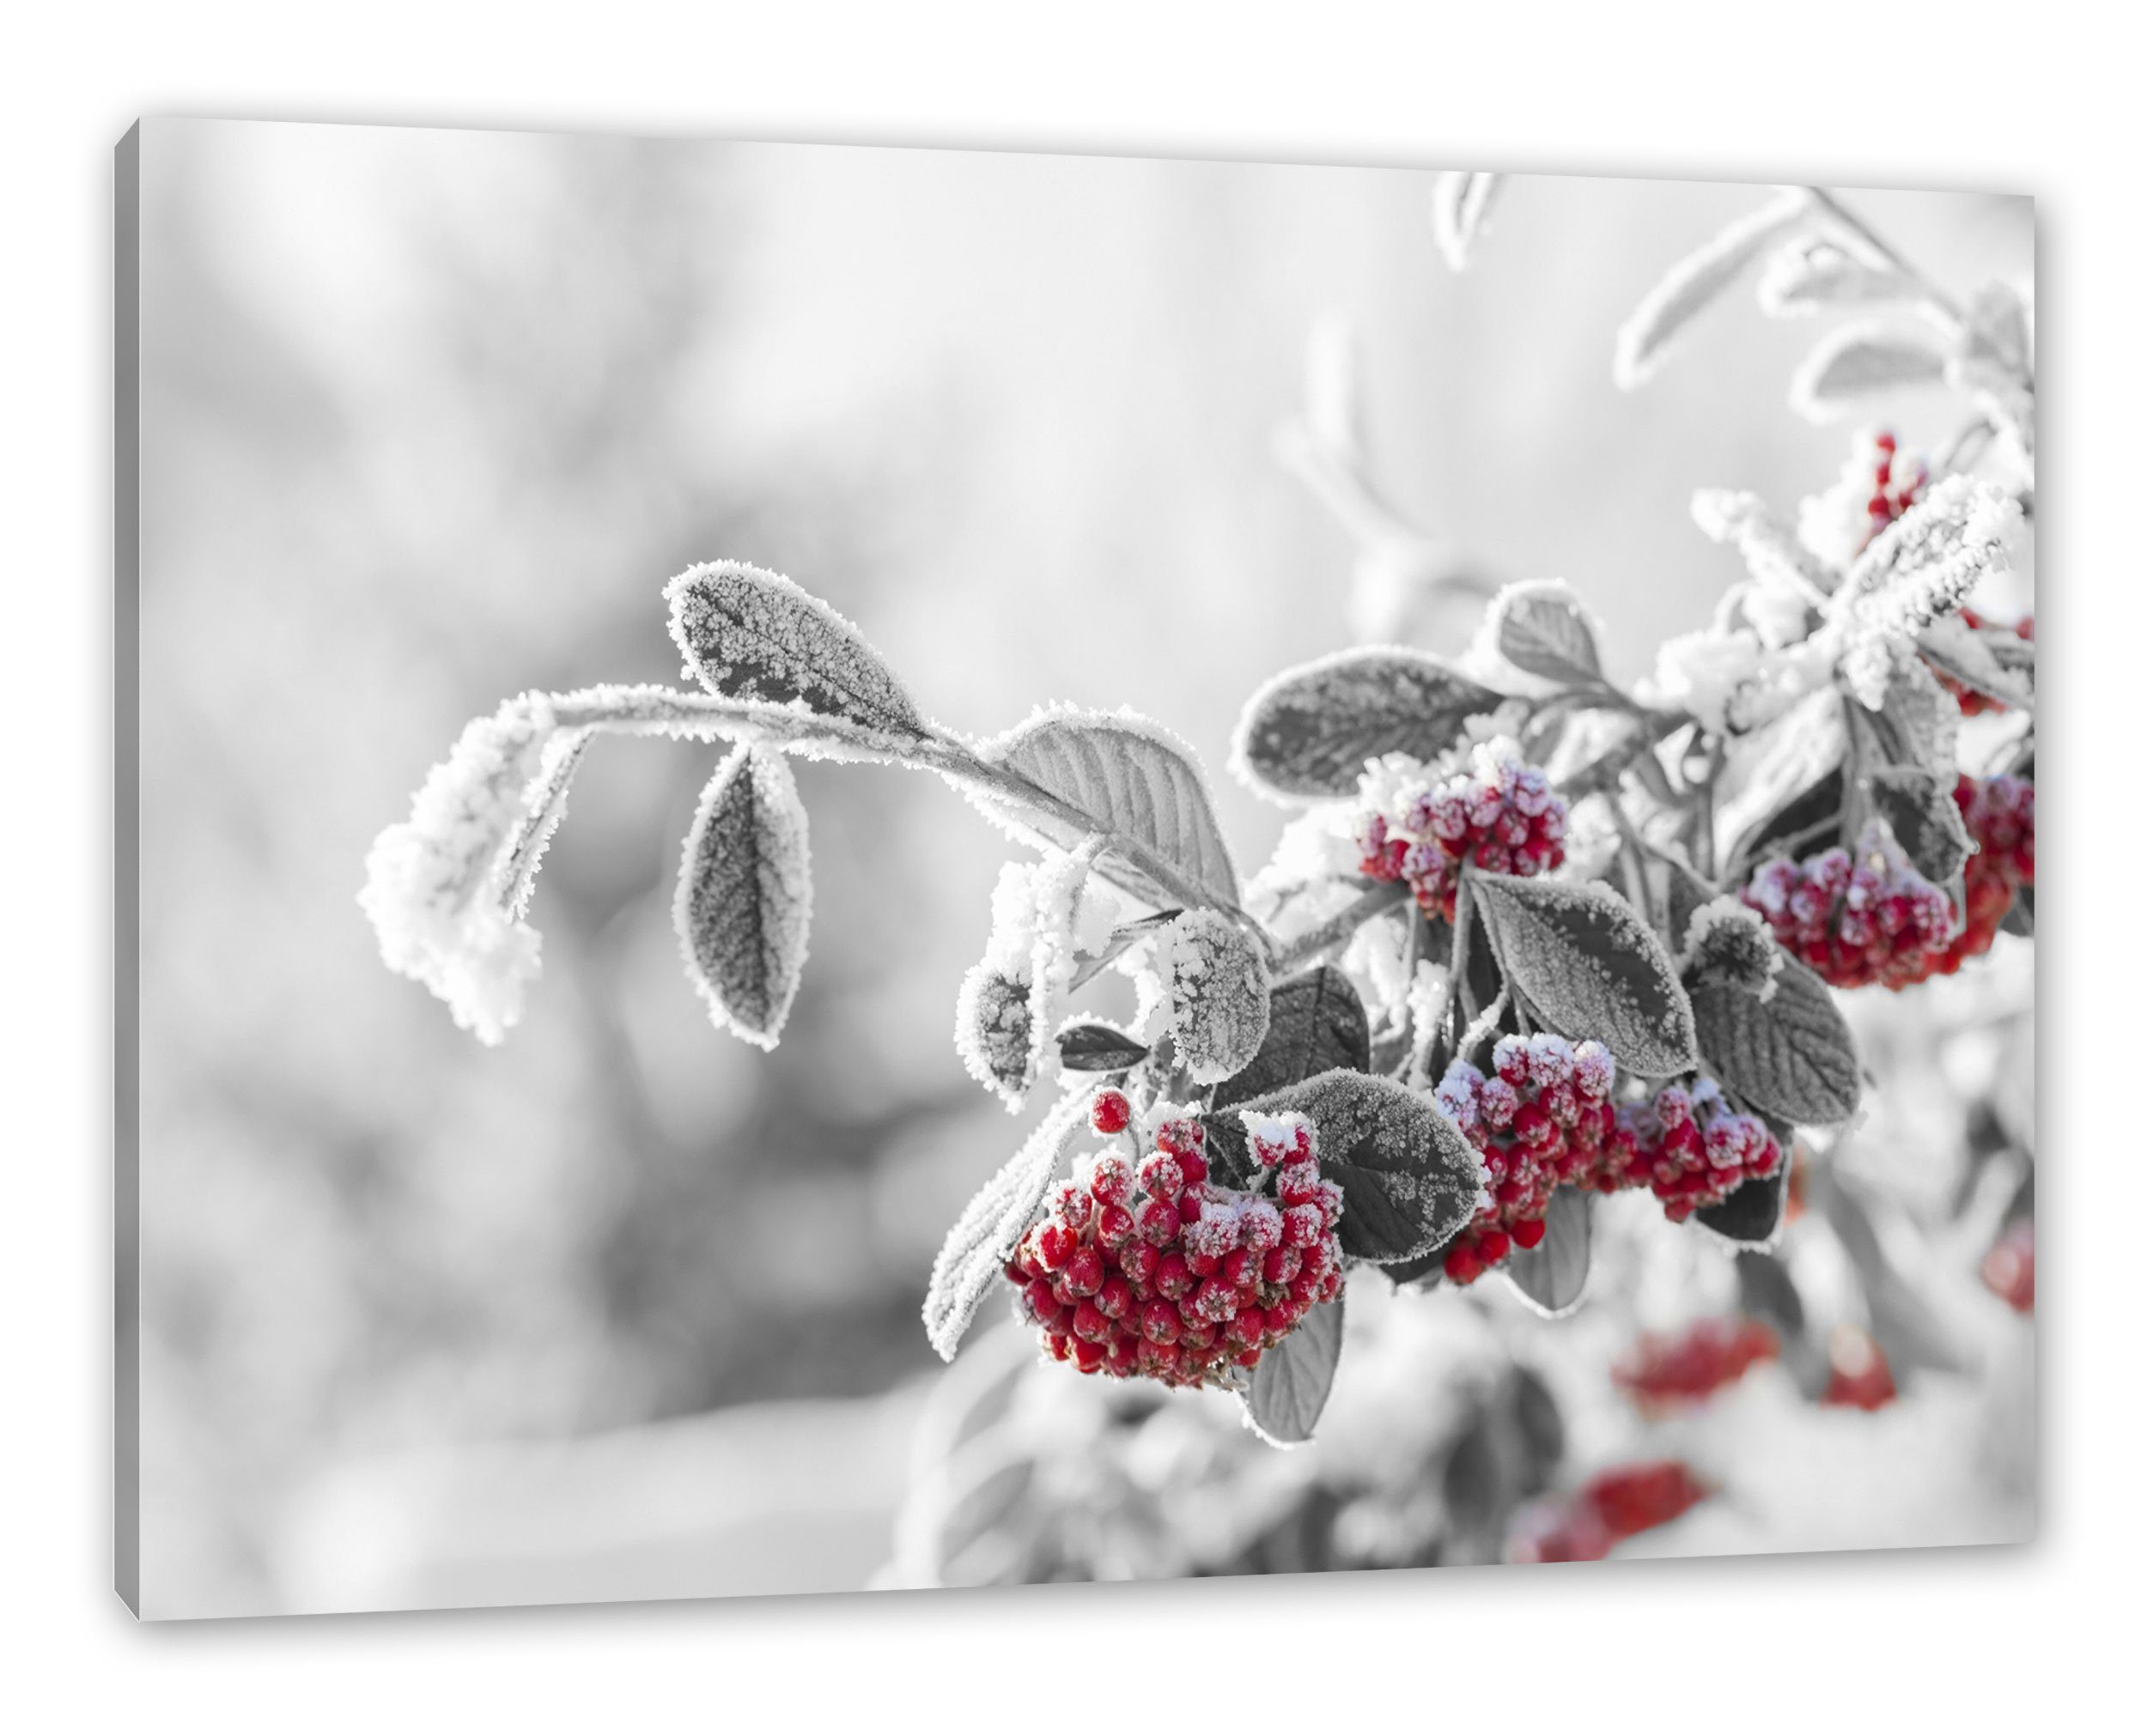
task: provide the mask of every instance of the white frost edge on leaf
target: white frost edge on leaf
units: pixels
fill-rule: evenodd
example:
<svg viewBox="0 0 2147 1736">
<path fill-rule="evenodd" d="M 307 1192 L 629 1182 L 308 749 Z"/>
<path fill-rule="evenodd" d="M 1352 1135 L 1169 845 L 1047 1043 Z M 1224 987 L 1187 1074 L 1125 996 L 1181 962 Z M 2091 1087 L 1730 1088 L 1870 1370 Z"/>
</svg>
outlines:
<svg viewBox="0 0 2147 1736">
<path fill-rule="evenodd" d="M 807 816 L 794 777 L 781 756 L 743 744 L 704 789 L 684 846 L 672 914 L 688 978 L 708 1009 L 715 1026 L 769 1053 L 776 1047 L 794 1001 L 796 982 L 808 956 L 813 896 Z M 745 1023 L 727 1007 L 691 952 L 689 909 L 697 847 L 715 806 L 737 775 L 751 778 L 759 825 L 755 840 L 761 920 L 764 925 L 772 909 L 777 926 L 764 939 L 763 952 L 773 952 L 788 980 L 788 992 L 777 995 L 769 1028 L 763 1032 Z"/>
<path fill-rule="evenodd" d="M 1086 1122 L 1090 1095 L 1083 1090 L 1068 1095 L 1055 1104 L 1012 1158 L 989 1178 L 964 1207 L 934 1259 L 923 1308 L 928 1338 L 943 1360 L 951 1361 L 991 1285 L 1001 1278 L 1000 1268 L 1027 1229 L 1076 1134 Z M 988 1243 L 983 1238 L 997 1220 L 997 1233 Z M 1030 1201 L 1025 1213 L 1015 1211 L 1025 1196 Z M 935 1329 L 934 1316 L 945 1311 L 946 1320 Z"/>
<path fill-rule="evenodd" d="M 1802 189 L 1792 189 L 1730 223 L 1700 247 L 1677 262 L 1646 294 L 1618 331 L 1614 352 L 1613 377 L 1619 388 L 1631 391 L 1654 375 L 1689 322 L 1718 298 L 1773 238 L 1807 217 L 1810 196 Z"/>
<path fill-rule="evenodd" d="M 470 721 L 444 761 L 434 767 L 413 798 L 410 820 L 382 830 L 369 850 L 358 901 L 374 928 L 383 961 L 390 969 L 423 983 L 447 1005 L 458 1025 L 494 1047 L 520 1019 L 526 985 L 539 974 L 540 939 L 534 929 L 514 920 L 503 907 L 502 871 L 513 837 L 527 816 L 529 788 L 542 776 L 544 752 L 557 726 L 548 696 L 534 690 L 503 702 L 494 713 Z"/>
<path fill-rule="evenodd" d="M 666 582 L 662 593 L 667 607 L 669 630 L 683 658 L 682 676 L 721 693 L 721 678 L 728 670 L 709 671 L 686 640 L 682 616 L 693 584 L 714 573 L 740 578 L 801 609 L 829 630 L 834 642 L 856 653 L 847 677 L 864 671 L 867 687 L 884 687 L 894 696 L 903 721 L 922 726 L 915 705 L 884 658 L 856 625 L 820 598 L 783 574 L 745 561 L 722 559 L 697 564 Z M 800 695 L 793 703 L 811 711 Z M 857 684 L 846 679 L 845 688 Z"/>
</svg>

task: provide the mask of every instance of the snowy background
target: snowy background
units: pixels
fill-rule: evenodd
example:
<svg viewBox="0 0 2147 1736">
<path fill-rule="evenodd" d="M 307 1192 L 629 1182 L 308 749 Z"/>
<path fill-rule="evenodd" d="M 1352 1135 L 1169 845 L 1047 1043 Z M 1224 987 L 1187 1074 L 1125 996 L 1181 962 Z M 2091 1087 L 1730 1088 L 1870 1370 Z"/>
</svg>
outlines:
<svg viewBox="0 0 2147 1736">
<path fill-rule="evenodd" d="M 679 970 L 668 914 L 678 850 L 710 750 L 613 738 L 594 747 L 537 896 L 545 976 L 505 1047 L 480 1049 L 421 988 L 383 971 L 355 898 L 366 848 L 467 719 L 515 689 L 675 675 L 659 588 L 687 564 L 728 555 L 784 571 L 858 621 L 940 720 L 994 730 L 1047 697 L 1141 708 L 1219 766 L 1241 701 L 1267 672 L 1350 640 L 1353 544 L 1274 452 L 1301 398 L 1308 334 L 1335 313 L 1355 329 L 1373 450 L 1397 505 L 1495 578 L 1565 576 L 1608 622 L 1614 677 L 1638 675 L 1659 638 L 1700 624 L 1736 564 L 1689 522 L 1695 486 L 1748 487 L 1785 506 L 1833 479 L 1846 441 L 1785 413 L 1785 382 L 1812 334 L 1733 300 L 1644 392 L 1613 388 L 1611 334 L 1666 264 L 1755 201 L 1740 186 L 1528 178 L 1508 185 L 1467 276 L 1436 257 L 1424 173 L 162 121 L 145 127 L 143 218 L 143 1579 L 145 1613 L 184 1614 L 855 1587 L 885 1575 L 936 1376 L 916 1308 L 944 1225 L 1021 1130 L 964 1077 L 948 1040 L 956 981 L 983 944 L 998 841 L 938 783 L 839 766 L 800 768 L 818 859 L 814 951 L 783 1048 L 766 1057 L 714 1031 Z M 1814 1412 L 1761 1380 L 1705 1423 L 1749 1469 L 1745 1497 L 1649 1536 L 1650 1551 L 1981 1539 L 2020 1534 L 2033 1492 L 2032 1328 L 1961 1295 L 1971 1366 L 1926 1371 L 1888 1413 Z M 1947 1193 L 1965 1098 L 1999 1065 L 1986 1029 L 2030 1005 L 2025 949 L 2008 946 L 1913 1027 L 1887 1036 L 1902 1097 L 1861 1150 L 1909 1180 L 1902 1211 Z M 2029 270 L 2033 215 L 2022 200 L 1855 192 L 1856 207 L 1941 282 Z M 1222 819 L 1244 862 L 1263 858 L 1283 816 L 1222 780 Z M 1910 445 L 1948 432 L 1912 399 L 1895 422 Z M 1589 1417 L 1578 1347 L 1568 1417 Z M 1211 1478 L 1183 1455 L 1144 1474 Z"/>
</svg>

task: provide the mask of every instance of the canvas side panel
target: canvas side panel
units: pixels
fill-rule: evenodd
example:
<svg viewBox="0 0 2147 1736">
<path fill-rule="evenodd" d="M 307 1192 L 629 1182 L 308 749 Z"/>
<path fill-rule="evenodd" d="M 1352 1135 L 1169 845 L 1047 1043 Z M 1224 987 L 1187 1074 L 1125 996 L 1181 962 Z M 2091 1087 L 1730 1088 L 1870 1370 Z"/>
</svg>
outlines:
<svg viewBox="0 0 2147 1736">
<path fill-rule="evenodd" d="M 140 1615 L 139 1061 L 138 952 L 139 925 L 139 460 L 140 155 L 142 128 L 137 122 L 115 151 L 114 311 L 114 1166 L 115 1223 L 114 1587 L 134 1614 Z"/>
</svg>

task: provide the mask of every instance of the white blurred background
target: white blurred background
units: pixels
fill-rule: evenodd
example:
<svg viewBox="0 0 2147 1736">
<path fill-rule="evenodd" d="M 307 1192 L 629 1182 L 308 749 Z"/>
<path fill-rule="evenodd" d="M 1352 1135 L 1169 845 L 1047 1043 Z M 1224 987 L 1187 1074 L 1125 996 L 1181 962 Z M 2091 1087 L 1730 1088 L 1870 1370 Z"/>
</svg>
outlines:
<svg viewBox="0 0 2147 1736">
<path fill-rule="evenodd" d="M 782 1049 L 767 1058 L 713 1031 L 680 973 L 668 923 L 671 879 L 708 750 L 610 739 L 593 750 L 537 895 L 546 973 L 505 1047 L 484 1051 L 422 989 L 384 972 L 355 900 L 365 848 L 466 719 L 519 689 L 673 676 L 659 587 L 690 562 L 729 555 L 783 570 L 857 620 L 942 721 L 994 730 L 1049 697 L 1139 707 L 1188 738 L 1218 774 L 1240 701 L 1274 667 L 1347 642 L 1352 544 L 1273 457 L 1316 319 L 1338 311 L 1357 331 L 1375 457 L 1399 505 L 1499 577 L 1566 576 L 1608 621 L 1615 675 L 1636 674 L 1661 636 L 1700 623 L 1735 566 L 1687 517 L 1694 486 L 1749 487 L 1786 507 L 1832 479 L 1845 443 L 1782 409 L 1786 377 L 1811 337 L 1734 300 L 1643 392 L 1611 386 L 1610 335 L 1664 265 L 1758 197 L 1737 186 L 1527 178 L 1506 187 L 1469 273 L 1450 275 L 1430 241 L 1427 173 L 154 121 L 143 149 L 143 1582 L 147 1614 L 196 1614 L 862 1586 L 888 1557 L 929 1357 L 915 1310 L 944 1225 L 1020 1130 L 964 1077 L 947 1041 L 957 979 L 982 946 L 1000 842 L 944 787 L 862 768 L 801 767 L 819 883 L 812 963 Z M 2032 215 L 2024 201 L 1868 193 L 1851 198 L 1935 277 L 1961 286 L 2029 268 Z M 1262 859 L 1283 817 L 1219 778 L 1224 822 L 1247 865 Z M 1894 422 L 1911 445 L 1943 438 L 1941 412 L 1908 402 Z"/>
</svg>

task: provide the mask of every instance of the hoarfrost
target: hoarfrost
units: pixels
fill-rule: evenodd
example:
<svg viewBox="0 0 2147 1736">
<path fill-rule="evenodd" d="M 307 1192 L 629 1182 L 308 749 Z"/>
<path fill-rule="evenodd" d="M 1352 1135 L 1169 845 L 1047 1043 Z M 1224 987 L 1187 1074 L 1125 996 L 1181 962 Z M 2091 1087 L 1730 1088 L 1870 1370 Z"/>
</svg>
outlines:
<svg viewBox="0 0 2147 1736">
<path fill-rule="evenodd" d="M 368 854 L 366 883 L 357 899 L 374 926 L 387 968 L 423 983 L 447 1005 L 457 1023 L 488 1045 L 496 1045 L 520 1018 L 526 986 L 539 972 L 540 940 L 535 930 L 511 917 L 505 907 L 510 842 L 529 817 L 528 792 L 544 772 L 544 751 L 557 725 L 546 695 L 532 691 L 504 702 L 496 713 L 467 724 L 445 762 L 435 766 L 414 797 L 410 820 L 381 831 Z"/>
</svg>

